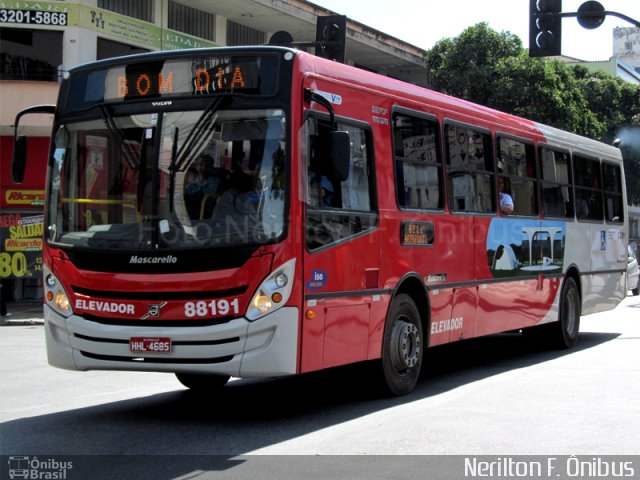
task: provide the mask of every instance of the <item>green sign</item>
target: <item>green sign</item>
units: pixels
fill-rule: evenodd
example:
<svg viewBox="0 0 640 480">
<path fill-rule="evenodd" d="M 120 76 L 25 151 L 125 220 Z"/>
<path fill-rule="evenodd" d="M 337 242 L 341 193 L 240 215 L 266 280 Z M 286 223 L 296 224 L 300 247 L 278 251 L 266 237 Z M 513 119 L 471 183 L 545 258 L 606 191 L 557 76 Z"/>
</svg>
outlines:
<svg viewBox="0 0 640 480">
<path fill-rule="evenodd" d="M 170 50 L 210 47 L 217 45 L 213 42 L 172 30 L 160 28 L 154 24 L 98 8 L 94 8 L 84 5 L 70 3 L 22 0 L 23 1 L 0 1 L 0 23 L 19 24 L 33 24 L 57 26 L 77 26 L 98 32 L 100 36 L 108 37 L 126 43 L 151 49 Z"/>
</svg>

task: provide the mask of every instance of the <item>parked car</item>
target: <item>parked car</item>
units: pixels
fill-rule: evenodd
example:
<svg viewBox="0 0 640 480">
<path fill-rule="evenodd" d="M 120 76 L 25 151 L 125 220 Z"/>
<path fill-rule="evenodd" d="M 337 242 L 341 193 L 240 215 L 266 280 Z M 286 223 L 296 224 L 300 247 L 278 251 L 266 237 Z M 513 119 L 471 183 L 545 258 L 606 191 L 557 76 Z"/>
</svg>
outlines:
<svg viewBox="0 0 640 480">
<path fill-rule="evenodd" d="M 628 289 L 632 291 L 632 294 L 636 296 L 640 294 L 640 288 L 639 283 L 640 271 L 637 258 L 631 246 L 628 246 L 628 254 L 627 277 L 627 281 Z"/>
</svg>

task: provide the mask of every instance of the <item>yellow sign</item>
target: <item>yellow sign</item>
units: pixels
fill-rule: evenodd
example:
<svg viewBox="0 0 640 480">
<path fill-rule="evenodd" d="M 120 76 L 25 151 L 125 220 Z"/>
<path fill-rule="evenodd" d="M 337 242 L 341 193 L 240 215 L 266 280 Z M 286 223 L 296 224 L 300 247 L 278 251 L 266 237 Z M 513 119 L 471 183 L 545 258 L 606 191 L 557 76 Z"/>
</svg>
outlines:
<svg viewBox="0 0 640 480">
<path fill-rule="evenodd" d="M 45 190 L 18 190 L 8 189 L 5 193 L 5 200 L 7 205 L 23 205 L 40 206 L 44 205 L 45 195 Z"/>
</svg>

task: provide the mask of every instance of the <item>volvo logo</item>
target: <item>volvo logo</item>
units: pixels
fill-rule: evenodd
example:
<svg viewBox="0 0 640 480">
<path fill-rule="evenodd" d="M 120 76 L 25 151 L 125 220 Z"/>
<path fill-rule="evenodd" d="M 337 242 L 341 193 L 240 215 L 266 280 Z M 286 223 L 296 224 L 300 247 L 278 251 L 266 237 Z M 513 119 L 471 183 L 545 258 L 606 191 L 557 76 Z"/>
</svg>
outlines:
<svg viewBox="0 0 640 480">
<path fill-rule="evenodd" d="M 148 312 L 143 316 L 140 319 L 145 320 L 149 318 L 158 318 L 160 315 L 160 311 L 168 302 L 167 303 L 166 301 L 159 304 L 150 304 L 148 308 Z"/>
</svg>

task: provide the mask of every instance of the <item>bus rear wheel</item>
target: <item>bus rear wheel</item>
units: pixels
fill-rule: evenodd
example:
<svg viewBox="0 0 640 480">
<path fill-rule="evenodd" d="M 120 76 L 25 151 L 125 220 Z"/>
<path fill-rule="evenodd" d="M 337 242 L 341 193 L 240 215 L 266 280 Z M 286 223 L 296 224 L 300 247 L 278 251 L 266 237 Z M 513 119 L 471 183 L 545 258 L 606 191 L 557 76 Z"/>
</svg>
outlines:
<svg viewBox="0 0 640 480">
<path fill-rule="evenodd" d="M 559 321 L 552 325 L 556 328 L 555 336 L 556 344 L 559 348 L 571 348 L 575 346 L 578 339 L 581 311 L 581 303 L 580 294 L 575 280 L 571 277 L 567 277 L 564 282 L 561 293 L 559 316 Z"/>
<path fill-rule="evenodd" d="M 524 329 L 523 334 L 526 338 L 538 345 L 542 345 L 544 348 L 565 349 L 573 348 L 576 344 L 578 339 L 581 310 L 581 305 L 580 294 L 575 280 L 571 277 L 567 277 L 564 282 L 561 292 L 558 316 L 558 321 Z"/>
<path fill-rule="evenodd" d="M 176 377 L 181 384 L 196 392 L 209 392 L 221 389 L 228 381 L 230 377 L 226 375 L 208 374 L 175 373 Z"/>
<path fill-rule="evenodd" d="M 414 301 L 406 294 L 400 294 L 394 299 L 390 308 L 385 327 L 382 349 L 382 371 L 386 389 L 394 395 L 403 395 L 412 391 L 415 387 L 419 376 L 422 363 L 424 346 L 422 327 L 419 313 Z"/>
</svg>

